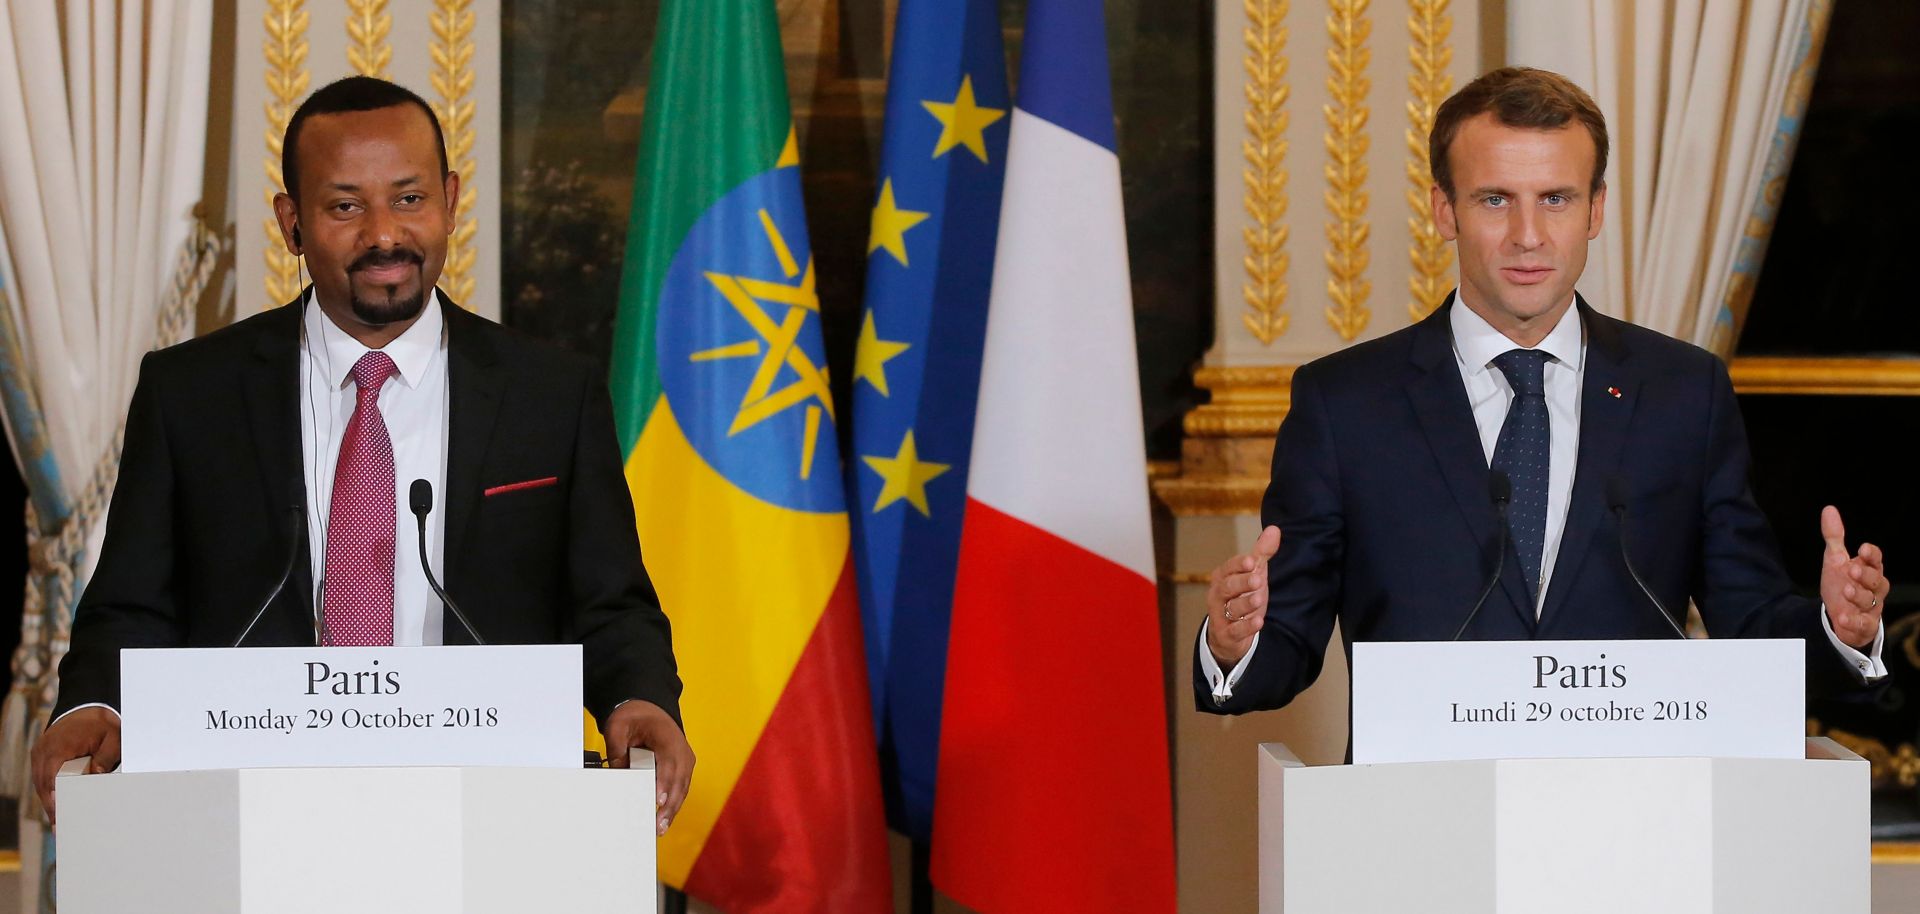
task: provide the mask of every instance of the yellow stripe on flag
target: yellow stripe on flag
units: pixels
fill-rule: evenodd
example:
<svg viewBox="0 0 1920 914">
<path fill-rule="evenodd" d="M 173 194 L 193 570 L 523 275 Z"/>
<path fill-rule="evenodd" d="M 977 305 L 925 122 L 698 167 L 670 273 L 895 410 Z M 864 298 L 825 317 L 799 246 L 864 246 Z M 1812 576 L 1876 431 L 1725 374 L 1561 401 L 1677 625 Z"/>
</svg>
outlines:
<svg viewBox="0 0 1920 914">
<path fill-rule="evenodd" d="M 682 886 L 724 807 L 837 583 L 848 556 L 849 530 L 846 515 L 803 512 L 775 506 L 746 493 L 717 473 L 693 450 L 663 397 L 651 414 L 625 467 L 647 566 L 672 625 L 676 659 L 685 690 L 680 702 L 687 735 L 698 759 L 690 795 L 659 847 L 659 876 L 671 885 Z"/>
<path fill-rule="evenodd" d="M 583 750 L 595 752 L 604 759 L 607 754 L 606 744 L 597 722 L 590 712 L 583 707 Z"/>
</svg>

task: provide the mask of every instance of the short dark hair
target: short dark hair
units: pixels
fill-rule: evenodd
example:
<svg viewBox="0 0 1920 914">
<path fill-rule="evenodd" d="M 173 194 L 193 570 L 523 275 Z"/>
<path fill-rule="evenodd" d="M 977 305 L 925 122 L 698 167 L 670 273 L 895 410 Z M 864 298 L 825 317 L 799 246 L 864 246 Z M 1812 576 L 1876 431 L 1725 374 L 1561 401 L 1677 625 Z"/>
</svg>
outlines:
<svg viewBox="0 0 1920 914">
<path fill-rule="evenodd" d="M 1450 201 L 1455 196 L 1448 151 L 1463 122 L 1490 111 L 1501 124 L 1510 127 L 1555 131 L 1576 120 L 1587 129 L 1597 150 L 1589 190 L 1596 194 L 1602 186 L 1610 148 L 1604 114 L 1584 90 L 1560 74 L 1534 68 L 1506 67 L 1489 72 L 1472 81 L 1442 103 L 1437 110 L 1429 138 L 1430 169 L 1435 181 Z"/>
<path fill-rule="evenodd" d="M 300 196 L 297 146 L 300 133 L 306 121 L 315 115 L 370 111 L 411 104 L 425 113 L 433 129 L 443 177 L 449 170 L 444 136 L 440 122 L 431 106 L 417 94 L 395 83 L 374 77 L 352 76 L 332 82 L 309 95 L 291 116 L 284 133 L 281 154 L 281 175 L 286 192 L 297 202 Z"/>
</svg>

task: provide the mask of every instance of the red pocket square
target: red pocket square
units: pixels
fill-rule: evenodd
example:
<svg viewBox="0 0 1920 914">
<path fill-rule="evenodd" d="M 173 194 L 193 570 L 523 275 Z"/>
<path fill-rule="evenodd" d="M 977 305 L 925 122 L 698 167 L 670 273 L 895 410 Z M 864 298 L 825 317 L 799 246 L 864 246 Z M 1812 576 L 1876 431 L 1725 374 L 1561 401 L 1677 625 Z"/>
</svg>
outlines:
<svg viewBox="0 0 1920 914">
<path fill-rule="evenodd" d="M 539 488 L 556 485 L 559 478 L 553 476 L 491 487 L 484 490 L 483 495 L 487 497 L 522 490 Z"/>
</svg>

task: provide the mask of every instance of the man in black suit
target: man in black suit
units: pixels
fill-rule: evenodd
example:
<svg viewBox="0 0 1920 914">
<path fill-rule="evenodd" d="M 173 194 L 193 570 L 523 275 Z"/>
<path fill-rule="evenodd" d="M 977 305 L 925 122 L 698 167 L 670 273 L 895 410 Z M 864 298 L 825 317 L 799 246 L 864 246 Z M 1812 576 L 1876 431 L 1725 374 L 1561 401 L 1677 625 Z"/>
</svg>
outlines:
<svg viewBox="0 0 1920 914">
<path fill-rule="evenodd" d="M 35 787 L 51 812 L 53 775 L 66 760 L 91 755 L 91 771 L 112 770 L 119 758 L 119 651 L 123 648 L 232 645 L 291 561 L 291 577 L 246 637 L 247 645 L 473 643 L 463 623 L 445 611 L 426 583 L 405 491 L 419 477 L 444 494 L 425 541 L 452 597 L 487 643 L 582 643 L 586 707 L 601 722 L 614 766 L 625 766 L 630 746 L 656 752 L 660 789 L 657 828 L 663 832 L 685 795 L 694 760 L 678 721 L 679 682 L 667 622 L 643 565 L 603 376 L 587 361 L 527 339 L 445 301 L 436 288 L 456 219 L 460 177 L 448 169 L 438 118 L 419 96 L 385 81 L 355 76 L 316 91 L 289 120 L 282 171 L 289 193 L 274 198 L 275 211 L 288 251 L 304 258 L 313 280 L 308 294 L 287 305 L 147 357 L 129 410 L 122 463 L 98 565 L 77 610 L 53 719 L 34 750 Z"/>
<path fill-rule="evenodd" d="M 1681 612 L 1692 599 L 1712 636 L 1804 638 L 1810 688 L 1831 692 L 1882 675 L 1880 608 L 1888 592 L 1880 551 L 1870 544 L 1849 555 L 1839 512 L 1825 508 L 1820 602 L 1794 595 L 1770 531 L 1748 490 L 1746 437 L 1725 365 L 1708 352 L 1594 312 L 1573 291 L 1604 216 L 1607 138 L 1603 115 L 1584 92 L 1555 73 L 1509 67 L 1478 78 L 1440 106 L 1430 140 L 1436 227 L 1457 246 L 1461 285 L 1432 317 L 1414 326 L 1338 352 L 1296 370 L 1289 414 L 1279 431 L 1256 549 L 1215 568 L 1196 651 L 1194 686 L 1198 709 L 1227 714 L 1282 707 L 1317 678 L 1336 615 L 1349 651 L 1354 640 L 1449 640 L 1464 625 L 1496 562 L 1495 543 L 1508 542 L 1500 580 L 1462 637 L 1493 640 L 1675 637 L 1633 580 L 1625 554 L 1666 608 Z"/>
</svg>

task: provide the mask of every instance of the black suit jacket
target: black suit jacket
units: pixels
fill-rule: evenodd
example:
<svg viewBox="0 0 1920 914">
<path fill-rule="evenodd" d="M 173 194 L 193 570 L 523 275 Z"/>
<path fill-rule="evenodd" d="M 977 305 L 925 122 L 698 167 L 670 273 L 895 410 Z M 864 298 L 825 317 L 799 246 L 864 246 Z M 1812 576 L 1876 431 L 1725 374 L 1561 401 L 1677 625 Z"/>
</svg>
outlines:
<svg viewBox="0 0 1920 914">
<path fill-rule="evenodd" d="M 1498 522 L 1489 491 L 1488 465 L 1453 350 L 1449 298 L 1430 318 L 1403 330 L 1329 355 L 1295 371 L 1289 414 L 1279 432 L 1261 522 L 1282 528 L 1282 544 L 1269 566 L 1271 600 L 1257 648 L 1229 700 L 1217 705 L 1196 663 L 1193 685 L 1199 709 L 1229 714 L 1283 706 L 1317 678 L 1337 614 L 1349 658 L 1353 641 L 1450 640 L 1493 571 Z M 1486 640 L 1670 638 L 1673 633 L 1632 580 L 1622 557 L 1620 524 L 1607 502 L 1608 479 L 1618 477 L 1627 489 L 1626 536 L 1636 568 L 1664 605 L 1678 612 L 1694 599 L 1711 636 L 1805 638 L 1809 690 L 1840 691 L 1860 681 L 1824 635 L 1818 601 L 1795 595 L 1768 524 L 1749 493 L 1747 440 L 1726 366 L 1707 351 L 1601 314 L 1578 302 L 1586 340 L 1577 461 L 1564 531 L 1544 606 L 1537 616 L 1510 545 L 1500 580 L 1463 638 Z"/>
<path fill-rule="evenodd" d="M 248 645 L 313 645 L 312 579 L 305 523 L 290 517 L 305 500 L 298 385 L 302 299 L 144 358 L 129 410 L 122 459 L 99 562 L 78 606 L 54 714 L 91 701 L 119 706 L 122 648 L 231 645 L 293 555 L 293 576 L 247 638 Z M 450 409 L 446 485 L 434 508 L 445 513 L 444 586 L 489 644 L 581 643 L 584 661 L 584 705 L 602 720 L 621 700 L 646 699 L 677 717 L 680 688 L 666 619 L 643 565 L 604 380 L 590 362 L 528 339 L 449 303 L 444 305 Z M 558 484 L 483 496 L 488 487 L 557 476 Z M 443 626 L 447 644 L 472 642 L 450 613 Z M 402 548 L 395 561 L 417 560 Z"/>
</svg>

